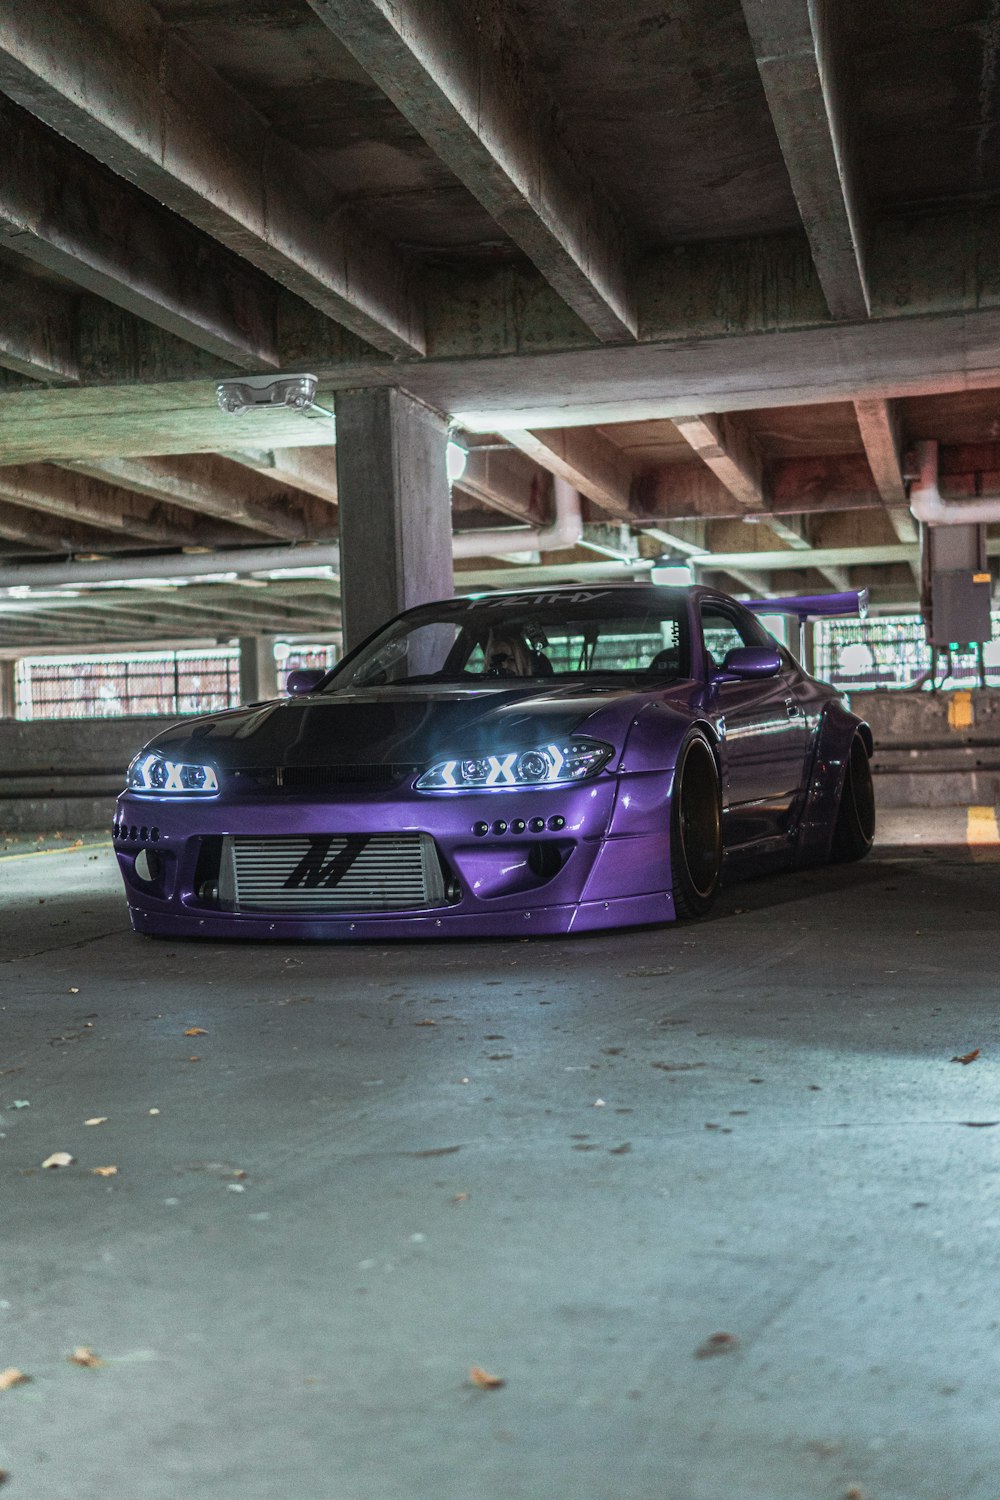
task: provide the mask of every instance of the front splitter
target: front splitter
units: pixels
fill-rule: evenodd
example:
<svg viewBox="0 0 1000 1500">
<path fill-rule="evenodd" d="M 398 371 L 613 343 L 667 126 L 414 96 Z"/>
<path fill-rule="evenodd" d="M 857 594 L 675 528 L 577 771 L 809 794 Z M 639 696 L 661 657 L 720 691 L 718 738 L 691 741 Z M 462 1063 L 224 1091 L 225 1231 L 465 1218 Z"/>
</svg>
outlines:
<svg viewBox="0 0 1000 1500">
<path fill-rule="evenodd" d="M 438 911 L 407 914 L 323 916 L 277 916 L 203 912 L 151 912 L 130 903 L 129 910 L 133 929 L 140 934 L 165 938 L 196 938 L 250 941 L 366 941 L 493 937 L 510 939 L 528 936 L 568 934 L 610 928 L 656 924 L 674 920 L 675 911 L 672 892 L 658 892 L 611 900 L 534 907 L 530 909 L 456 913 Z"/>
</svg>

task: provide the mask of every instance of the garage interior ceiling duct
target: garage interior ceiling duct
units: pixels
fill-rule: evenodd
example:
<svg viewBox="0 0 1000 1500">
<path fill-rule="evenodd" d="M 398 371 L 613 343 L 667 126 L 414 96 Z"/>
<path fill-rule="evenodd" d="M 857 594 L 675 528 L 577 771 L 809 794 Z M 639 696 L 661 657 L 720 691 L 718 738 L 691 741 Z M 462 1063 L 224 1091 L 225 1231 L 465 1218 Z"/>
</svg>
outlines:
<svg viewBox="0 0 1000 1500">
<path fill-rule="evenodd" d="M 910 495 L 910 509 L 915 519 L 928 526 L 985 525 L 1000 521 L 1000 495 L 982 497 L 972 500 L 946 500 L 941 496 L 939 486 L 939 444 L 936 439 L 916 442 L 914 449 L 919 475 L 912 485 Z"/>
<path fill-rule="evenodd" d="M 11 563 L 0 570 L 0 588 L 19 586 L 39 587 L 124 582 L 139 579 L 196 578 L 226 573 L 245 574 L 308 567 L 339 567 L 339 550 L 336 543 L 293 546 L 275 546 L 140 557 L 111 557 L 90 562 L 70 561 L 54 563 Z M 510 528 L 459 533 L 453 537 L 454 557 L 461 558 L 565 550 L 578 545 L 582 535 L 580 495 L 565 479 L 554 478 L 555 517 L 551 525 L 541 528 Z"/>
</svg>

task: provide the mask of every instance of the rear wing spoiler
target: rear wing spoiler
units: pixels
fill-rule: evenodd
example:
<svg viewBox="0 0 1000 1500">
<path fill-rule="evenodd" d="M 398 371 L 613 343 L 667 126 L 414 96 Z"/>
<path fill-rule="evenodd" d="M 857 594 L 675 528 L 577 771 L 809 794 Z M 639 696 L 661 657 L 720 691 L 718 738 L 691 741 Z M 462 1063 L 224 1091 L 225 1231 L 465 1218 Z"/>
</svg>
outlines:
<svg viewBox="0 0 1000 1500">
<path fill-rule="evenodd" d="M 870 591 L 866 588 L 861 590 L 806 596 L 746 601 L 744 606 L 756 614 L 769 615 L 787 615 L 798 619 L 801 625 L 810 620 L 825 617 L 848 616 L 867 618 Z"/>
</svg>

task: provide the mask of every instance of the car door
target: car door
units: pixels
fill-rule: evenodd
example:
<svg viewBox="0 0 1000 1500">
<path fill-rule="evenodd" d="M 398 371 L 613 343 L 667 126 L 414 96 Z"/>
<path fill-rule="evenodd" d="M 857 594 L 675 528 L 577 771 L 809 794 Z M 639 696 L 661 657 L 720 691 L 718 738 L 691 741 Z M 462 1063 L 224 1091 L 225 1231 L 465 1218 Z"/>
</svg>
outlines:
<svg viewBox="0 0 1000 1500">
<path fill-rule="evenodd" d="M 718 683 L 710 689 L 709 707 L 720 729 L 720 751 L 723 769 L 724 831 L 728 848 L 789 832 L 804 776 L 807 741 L 806 719 L 785 667 L 775 677 Z M 730 600 L 703 598 L 700 607 L 702 642 L 707 683 L 719 671 L 729 650 L 742 647 L 778 646 L 753 616 Z"/>
</svg>

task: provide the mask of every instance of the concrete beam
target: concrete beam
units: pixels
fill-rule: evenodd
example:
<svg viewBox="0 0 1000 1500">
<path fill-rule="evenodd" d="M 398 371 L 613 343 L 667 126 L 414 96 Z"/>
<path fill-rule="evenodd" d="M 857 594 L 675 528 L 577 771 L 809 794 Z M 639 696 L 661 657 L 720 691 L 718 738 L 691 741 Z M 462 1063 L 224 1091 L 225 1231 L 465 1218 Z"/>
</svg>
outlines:
<svg viewBox="0 0 1000 1500">
<path fill-rule="evenodd" d="M 902 542 L 912 543 L 918 539 L 918 527 L 909 511 L 907 488 L 903 475 L 902 454 L 903 444 L 898 403 L 883 399 L 855 400 L 854 408 L 866 455 L 876 487 L 884 504 L 898 539 Z"/>
<path fill-rule="evenodd" d="M 887 543 L 882 545 L 827 548 L 815 548 L 807 552 L 787 550 L 767 551 L 712 552 L 711 557 L 703 560 L 702 566 L 725 569 L 748 567 L 761 572 L 808 568 L 823 569 L 827 567 L 853 567 L 861 565 L 896 563 L 908 563 L 918 556 L 918 548 L 898 543 Z"/>
<path fill-rule="evenodd" d="M 74 384 L 81 378 L 74 348 L 74 298 L 58 287 L 27 274 L 14 264 L 3 264 L 0 272 L 0 366 L 39 381 L 56 384 Z M 0 195 L 4 187 L 0 181 Z"/>
<path fill-rule="evenodd" d="M 675 418 L 674 426 L 734 499 L 746 514 L 768 510 L 763 457 L 755 436 L 742 423 L 726 414 L 707 413 Z"/>
<path fill-rule="evenodd" d="M 218 409 L 214 381 L 161 381 L 120 386 L 88 386 L 77 389 L 45 390 L 38 387 L 10 391 L 0 389 L 0 464 L 45 461 L 103 460 L 110 455 L 126 457 L 214 452 L 230 448 L 235 436 L 251 432 L 256 440 L 266 444 L 304 446 L 329 444 L 329 421 L 311 418 L 286 408 L 262 409 L 244 422 Z"/>
<path fill-rule="evenodd" d="M 807 550 L 811 543 L 806 531 L 806 525 L 803 517 L 794 515 L 782 516 L 768 514 L 763 522 L 776 538 L 794 550 Z"/>
<path fill-rule="evenodd" d="M 48 465 L 0 467 L 0 498 L 33 511 L 56 516 L 104 532 L 109 532 L 137 541 L 163 546 L 197 539 L 197 522 L 185 511 L 167 509 L 117 487 L 83 474 Z"/>
<path fill-rule="evenodd" d="M 847 94 L 845 48 L 838 45 L 835 24 L 837 0 L 740 0 L 778 140 L 831 316 L 838 320 L 867 318 L 871 309 L 866 262 L 867 229 L 849 137 L 856 107 Z"/>
<path fill-rule="evenodd" d="M 17 552 L 18 557 L 23 556 L 20 547 L 28 547 L 44 553 L 65 553 L 79 551 L 100 550 L 108 546 L 109 539 L 106 532 L 59 517 L 43 514 L 20 505 L 14 505 L 0 499 L 0 553 L 7 557 Z M 5 546 L 7 542 L 20 544 L 17 549 Z"/>
<path fill-rule="evenodd" d="M 330 539 L 336 535 L 335 513 L 320 505 L 318 517 L 307 515 L 302 497 L 256 475 L 252 476 L 225 459 L 212 454 L 120 459 L 86 460 L 69 464 L 67 468 L 103 479 L 143 495 L 244 527 L 248 530 L 285 540 Z M 0 466 L 0 486 L 6 471 Z"/>
<path fill-rule="evenodd" d="M 508 21 L 509 7 L 500 0 L 481 0 L 475 5 L 442 6 L 438 0 L 409 0 L 404 7 L 392 0 L 308 0 L 311 6 L 440 158 L 468 188 L 592 332 L 601 340 L 617 341 L 636 337 L 637 317 L 629 273 L 630 254 L 620 216 L 596 182 L 562 148 L 552 109 Z"/>
<path fill-rule="evenodd" d="M 265 474 L 277 484 L 298 490 L 333 504 L 338 503 L 335 444 L 327 446 L 227 451 L 220 456 Z"/>
<path fill-rule="evenodd" d="M 0 241 L 23 256 L 63 275 L 78 286 L 228 362 L 245 369 L 263 370 L 280 365 L 273 330 L 279 289 L 109 171 L 103 169 L 9 100 L 0 97 Z M 9 35 L 7 5 L 2 12 L 1 39 Z"/>
<path fill-rule="evenodd" d="M 168 28 L 147 0 L 32 0 L 30 7 L 4 0 L 0 33 L 0 89 L 86 151 L 357 335 L 394 356 L 424 352 L 422 317 L 412 297 L 407 267 L 388 242 L 342 205 L 337 208 L 329 181 L 309 157 L 272 130 L 263 115 Z"/>
<path fill-rule="evenodd" d="M 866 462 L 860 454 L 829 457 L 785 459 L 773 462 L 769 469 L 769 510 L 747 513 L 720 481 L 691 465 L 669 464 L 644 475 L 637 502 L 646 518 L 677 518 L 702 516 L 718 519 L 751 519 L 767 526 L 791 546 L 800 548 L 806 536 L 796 515 L 855 509 L 883 511 Z"/>
<path fill-rule="evenodd" d="M 452 489 L 473 498 L 491 509 L 531 524 L 544 523 L 552 514 L 552 480 L 548 472 L 513 447 L 501 447 L 484 450 L 473 447 L 469 450 L 465 471 Z"/>
<path fill-rule="evenodd" d="M 564 479 L 604 511 L 620 520 L 631 521 L 636 518 L 631 498 L 635 477 L 633 462 L 626 453 L 597 431 L 582 431 L 578 428 L 554 428 L 542 431 L 507 429 L 504 434 L 505 439 L 549 472 Z"/>
</svg>

